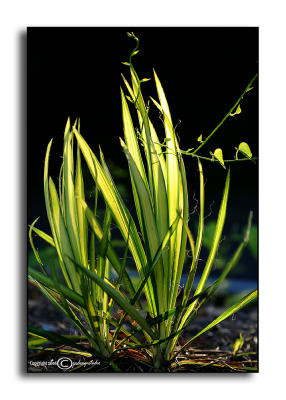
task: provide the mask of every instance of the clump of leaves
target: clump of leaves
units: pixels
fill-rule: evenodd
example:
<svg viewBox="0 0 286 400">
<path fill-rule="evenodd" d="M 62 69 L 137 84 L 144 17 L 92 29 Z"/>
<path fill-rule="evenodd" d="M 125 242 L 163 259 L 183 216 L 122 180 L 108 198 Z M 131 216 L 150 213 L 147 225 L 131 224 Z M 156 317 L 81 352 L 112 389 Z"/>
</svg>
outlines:
<svg viewBox="0 0 286 400">
<path fill-rule="evenodd" d="M 125 270 L 126 256 L 121 262 L 110 242 L 110 227 L 112 219 L 110 208 L 106 207 L 104 220 L 101 224 L 96 217 L 97 207 L 98 191 L 96 187 L 95 203 L 93 213 L 86 208 L 84 184 L 82 174 L 81 159 L 79 146 L 77 150 L 76 162 L 74 162 L 73 148 L 74 146 L 73 129 L 79 130 L 79 121 L 71 128 L 69 119 L 65 128 L 64 141 L 63 162 L 59 177 L 59 186 L 58 191 L 53 181 L 48 175 L 50 150 L 52 141 L 48 145 L 45 162 L 44 179 L 44 188 L 47 213 L 52 236 L 47 234 L 35 227 L 36 219 L 29 229 L 30 242 L 36 258 L 41 268 L 41 272 L 34 268 L 29 268 L 29 276 L 31 280 L 48 298 L 51 302 L 67 316 L 83 335 L 91 345 L 90 355 L 94 354 L 99 358 L 109 359 L 112 352 L 112 344 L 110 336 L 110 323 L 113 327 L 118 325 L 117 321 L 111 315 L 114 300 L 120 295 L 119 286 L 122 280 L 127 291 L 133 297 L 135 289 Z M 33 242 L 32 231 L 57 250 L 58 265 L 51 264 L 49 270 L 45 267 Z M 79 338 L 52 334 L 52 341 L 65 344 L 78 349 L 78 354 L 87 353 L 87 349 L 77 343 Z M 42 344 L 51 339 L 51 335 L 38 329 L 30 328 L 29 332 L 33 335 L 43 337 Z M 100 279 L 101 286 L 96 283 L 96 279 L 92 279 L 77 266 L 79 264 Z M 110 281 L 110 268 L 111 264 L 119 277 L 114 285 Z M 126 296 L 121 296 L 116 303 L 121 307 L 130 307 Z M 140 314 L 131 309 L 130 314 L 140 319 L 143 324 L 145 322 Z M 92 225 L 92 234 L 88 229 L 88 224 Z M 120 327 L 120 331 L 129 334 L 124 328 Z M 98 243 L 98 252 L 96 253 L 96 239 Z M 31 345 L 35 346 L 32 340 Z"/>
<path fill-rule="evenodd" d="M 158 76 L 154 71 L 154 77 L 159 100 L 150 99 L 163 116 L 164 126 L 164 138 L 161 142 L 149 115 L 150 103 L 145 104 L 141 88 L 146 79 L 139 79 L 132 62 L 132 57 L 138 53 L 139 41 L 132 32 L 129 36 L 136 40 L 136 46 L 127 62 L 130 72 L 131 84 L 122 76 L 128 95 L 121 91 L 124 138 L 120 142 L 128 163 L 137 220 L 133 218 L 118 191 L 101 152 L 98 158 L 81 135 L 78 121 L 71 127 L 68 120 L 64 137 L 63 166 L 60 175 L 58 192 L 52 179 L 48 177 L 48 164 L 51 142 L 48 147 L 45 164 L 44 182 L 46 205 L 52 236 L 47 235 L 32 225 L 30 231 L 31 244 L 42 270 L 29 269 L 30 278 L 58 308 L 62 310 L 80 330 L 91 346 L 90 352 L 106 359 L 113 360 L 124 351 L 141 351 L 147 363 L 152 363 L 155 369 L 165 370 L 183 349 L 204 333 L 257 298 L 257 290 L 250 293 L 237 302 L 182 346 L 177 348 L 179 338 L 237 263 L 248 241 L 252 215 L 250 215 L 247 231 L 243 240 L 217 280 L 207 287 L 207 282 L 217 253 L 225 221 L 230 181 L 230 171 L 228 170 L 210 251 L 197 287 L 193 288 L 203 239 L 205 194 L 203 169 L 200 159 L 219 162 L 225 169 L 225 163 L 236 160 L 223 160 L 222 149 L 216 149 L 212 158 L 201 157 L 198 152 L 228 116 L 238 115 L 238 106 L 255 79 L 254 77 L 238 100 L 221 122 L 205 140 L 200 136 L 198 149 L 180 150 L 166 97 Z M 195 237 L 190 230 L 187 179 L 182 155 L 197 157 L 200 185 L 199 224 Z M 81 167 L 81 153 L 95 182 L 95 190 L 104 200 L 106 210 L 103 225 L 97 219 L 97 205 L 92 211 L 86 202 Z M 59 264 L 47 271 L 40 259 L 32 240 L 33 231 L 57 250 Z M 120 231 L 125 244 L 125 255 L 121 262 L 111 243 L 110 221 L 115 223 Z M 188 267 L 188 277 L 182 296 L 178 297 L 185 258 L 188 245 L 192 254 L 192 261 Z M 138 271 L 139 283 L 133 281 L 126 267 L 127 256 L 131 257 Z M 67 337 L 57 337 L 58 341 L 86 352 L 77 341 Z M 245 142 L 237 149 L 247 156 L 239 161 L 252 159 L 251 152 Z M 139 129 L 135 129 L 128 102 L 136 110 Z M 43 331 L 31 329 L 30 333 L 51 340 Z M 74 139 L 77 144 L 77 156 L 75 166 L 73 160 Z M 111 316 L 119 308 L 123 311 L 119 320 Z M 110 281 L 111 266 L 115 271 L 116 283 Z M 95 240 L 99 250 L 95 256 Z M 87 226 L 91 229 L 92 235 L 88 234 Z M 124 325 L 129 321 L 129 329 Z"/>
</svg>

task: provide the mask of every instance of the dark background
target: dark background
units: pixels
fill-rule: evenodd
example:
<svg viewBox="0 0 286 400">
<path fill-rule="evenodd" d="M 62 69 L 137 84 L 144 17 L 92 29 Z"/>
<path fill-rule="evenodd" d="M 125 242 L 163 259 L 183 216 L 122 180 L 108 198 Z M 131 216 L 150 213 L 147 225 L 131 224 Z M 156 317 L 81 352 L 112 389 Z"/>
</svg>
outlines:
<svg viewBox="0 0 286 400">
<path fill-rule="evenodd" d="M 216 126 L 233 105 L 258 70 L 258 28 L 126 28 L 28 28 L 28 224 L 41 215 L 38 227 L 48 231 L 43 192 L 43 172 L 45 152 L 49 139 L 54 138 L 51 154 L 50 173 L 54 179 L 58 176 L 61 162 L 63 132 L 68 115 L 72 121 L 79 116 L 81 120 L 81 132 L 96 154 L 99 143 L 113 172 L 127 167 L 118 138 L 123 136 L 119 87 L 123 86 L 120 74 L 122 71 L 128 79 L 128 68 L 120 63 L 128 60 L 130 52 L 134 47 L 135 41 L 127 37 L 126 32 L 133 31 L 140 39 L 140 53 L 132 60 L 140 78 L 153 78 L 152 67 L 156 70 L 165 91 L 170 108 L 174 125 L 181 121 L 176 129 L 179 137 L 181 150 L 198 146 L 197 138 L 201 134 L 205 138 Z M 199 154 L 207 156 L 218 147 L 222 148 L 225 159 L 232 159 L 240 142 L 245 141 L 249 144 L 254 156 L 258 155 L 258 86 L 256 81 L 253 90 L 246 95 L 241 104 L 242 113 L 226 121 Z M 258 167 L 250 162 L 231 163 L 231 185 L 226 230 L 234 224 L 245 226 L 250 208 L 254 211 L 254 222 L 257 222 Z M 214 219 L 221 199 L 226 172 L 219 164 L 205 161 L 203 165 L 206 179 L 207 215 L 211 203 L 215 202 L 211 210 Z M 193 192 L 198 199 L 198 178 L 197 169 L 191 157 L 184 157 L 189 180 L 190 200 L 190 211 L 194 205 Z M 143 94 L 146 100 L 149 95 L 157 99 L 154 80 L 144 83 Z M 158 113 L 154 107 L 149 111 L 158 133 L 163 132 Z M 129 184 L 128 177 L 118 174 L 118 183 Z M 126 202 L 130 200 L 126 191 Z"/>
</svg>

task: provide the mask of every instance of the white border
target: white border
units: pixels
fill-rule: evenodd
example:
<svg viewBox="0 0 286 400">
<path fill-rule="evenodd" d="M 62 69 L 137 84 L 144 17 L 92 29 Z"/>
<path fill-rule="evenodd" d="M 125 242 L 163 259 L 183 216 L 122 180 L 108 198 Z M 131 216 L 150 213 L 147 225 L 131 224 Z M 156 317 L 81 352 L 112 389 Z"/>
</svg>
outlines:
<svg viewBox="0 0 286 400">
<path fill-rule="evenodd" d="M 22 398 L 74 398 L 93 397 L 124 398 L 133 396 L 137 398 L 164 397 L 171 398 L 182 397 L 222 399 L 226 398 L 237 399 L 273 395 L 273 390 L 283 393 L 285 353 L 284 348 L 285 318 L 281 306 L 284 302 L 286 264 L 281 251 L 285 246 L 285 164 L 284 160 L 285 130 L 285 78 L 286 74 L 285 55 L 285 12 L 282 1 L 274 0 L 270 2 L 242 0 L 236 2 L 226 1 L 163 1 L 147 0 L 143 2 L 129 1 L 75 1 L 69 0 L 29 1 L 11 0 L 1 4 L 1 47 L 1 67 L 0 82 L 1 110 L 1 155 L 0 159 L 1 183 L 1 267 L 3 271 L 1 277 L 1 322 L 0 363 L 1 391 Z M 19 258 L 22 236 L 26 231 L 19 225 L 20 217 L 19 204 L 25 200 L 21 198 L 19 173 L 20 139 L 20 114 L 19 89 L 20 85 L 19 62 L 19 36 L 27 26 L 259 26 L 260 30 L 260 248 L 260 374 L 247 376 L 227 375 L 147 376 L 88 376 L 84 375 L 64 377 L 60 375 L 24 376 L 19 373 L 20 352 L 19 335 L 22 334 L 19 313 L 19 266 L 24 269 L 26 261 Z M 112 396 L 106 396 L 106 390 L 114 390 Z"/>
</svg>

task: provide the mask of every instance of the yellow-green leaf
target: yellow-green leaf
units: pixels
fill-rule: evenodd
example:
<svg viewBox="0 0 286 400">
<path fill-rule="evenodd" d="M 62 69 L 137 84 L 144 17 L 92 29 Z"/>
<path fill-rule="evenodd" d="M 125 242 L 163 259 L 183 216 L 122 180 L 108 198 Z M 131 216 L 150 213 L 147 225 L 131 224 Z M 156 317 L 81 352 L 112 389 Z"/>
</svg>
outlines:
<svg viewBox="0 0 286 400">
<path fill-rule="evenodd" d="M 252 158 L 252 153 L 249 146 L 246 142 L 242 142 L 242 144 L 241 142 L 238 148 L 238 152 L 239 151 L 242 153 L 246 156 L 250 158 Z"/>
<path fill-rule="evenodd" d="M 219 148 L 214 151 L 214 156 L 220 163 L 223 167 L 224 169 L 225 167 L 223 158 L 223 154 L 221 149 Z"/>
<path fill-rule="evenodd" d="M 234 116 L 241 113 L 241 108 L 240 103 L 237 107 L 235 112 L 230 114 L 230 116 Z"/>
</svg>

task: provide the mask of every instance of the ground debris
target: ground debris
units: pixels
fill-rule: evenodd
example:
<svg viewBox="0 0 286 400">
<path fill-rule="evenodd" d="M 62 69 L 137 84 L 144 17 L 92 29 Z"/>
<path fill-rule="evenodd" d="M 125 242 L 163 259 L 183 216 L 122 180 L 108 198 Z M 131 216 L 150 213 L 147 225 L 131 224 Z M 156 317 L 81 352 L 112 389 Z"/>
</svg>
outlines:
<svg viewBox="0 0 286 400">
<path fill-rule="evenodd" d="M 234 318 L 228 318 L 198 338 L 183 350 L 169 366 L 165 372 L 237 372 L 256 372 L 258 367 L 257 356 L 258 341 L 257 330 L 257 309 L 253 307 L 236 313 Z M 94 372 L 99 373 L 114 372 L 114 367 L 102 361 L 91 366 L 87 363 L 92 359 L 88 357 L 65 354 L 74 361 L 84 365 L 68 371 L 60 370 L 54 361 L 62 357 L 62 351 L 69 351 L 66 346 L 57 346 L 52 351 L 40 350 L 28 350 L 28 371 L 33 373 L 38 372 Z M 60 334 L 79 335 L 77 330 L 64 315 L 59 312 L 47 299 L 40 294 L 28 300 L 28 325 L 34 326 Z M 116 364 L 122 372 L 143 373 L 155 372 L 150 357 L 145 350 L 123 350 L 118 353 Z M 224 309 L 211 305 L 207 305 L 180 338 L 175 351 L 179 351 L 183 345 L 222 313 Z M 232 346 L 241 333 L 245 342 L 234 358 L 233 353 Z"/>
</svg>

